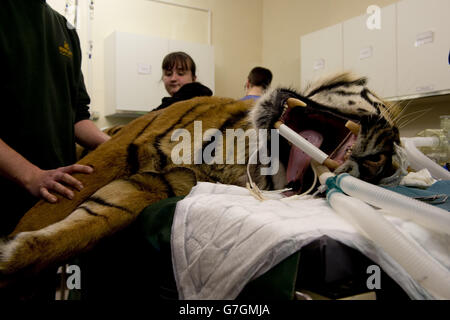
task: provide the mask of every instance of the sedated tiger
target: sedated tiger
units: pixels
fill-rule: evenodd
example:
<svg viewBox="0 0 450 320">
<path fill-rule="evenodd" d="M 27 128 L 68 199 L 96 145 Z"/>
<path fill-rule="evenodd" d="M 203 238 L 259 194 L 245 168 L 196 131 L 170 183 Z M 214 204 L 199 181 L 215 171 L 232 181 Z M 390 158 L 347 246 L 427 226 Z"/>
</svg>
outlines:
<svg viewBox="0 0 450 320">
<path fill-rule="evenodd" d="M 168 197 L 188 194 L 191 188 L 199 181 L 217 182 L 245 186 L 247 179 L 245 163 L 175 164 L 172 158 L 172 150 L 178 143 L 171 138 L 175 131 L 182 128 L 194 134 L 194 123 L 201 121 L 203 133 L 209 129 L 215 129 L 225 134 L 227 129 L 272 129 L 275 123 L 282 118 L 285 124 L 300 134 L 309 134 L 313 139 L 320 138 L 320 148 L 340 164 L 335 173 L 347 172 L 364 180 L 375 183 L 393 175 L 396 169 L 393 160 L 399 140 L 399 131 L 394 122 L 399 111 L 396 106 L 389 106 L 374 95 L 366 86 L 366 79 L 343 73 L 313 83 L 300 93 L 290 89 L 278 88 L 267 93 L 256 103 L 217 97 L 200 97 L 176 103 L 165 109 L 151 112 L 131 122 L 127 126 L 109 129 L 112 139 L 85 156 L 78 163 L 94 167 L 92 175 L 75 175 L 86 187 L 71 200 L 60 198 L 56 205 L 41 200 L 23 216 L 13 233 L 0 244 L 0 274 L 3 279 L 24 273 L 36 273 L 48 266 L 57 264 L 93 247 L 101 239 L 114 233 L 130 224 L 146 206 Z M 305 189 L 312 182 L 310 169 L 298 170 L 297 165 L 305 161 L 299 151 L 291 147 L 287 140 L 279 139 L 279 171 L 272 175 L 260 175 L 261 164 L 250 166 L 250 172 L 258 187 L 266 190 L 290 187 L 297 193 Z M 305 103 L 307 107 L 286 109 L 286 101 L 291 98 L 298 99 Z M 344 126 L 348 119 L 360 125 L 358 133 L 352 133 Z M 206 147 L 204 143 L 192 148 L 191 157 Z M 245 156 L 248 163 L 248 145 Z M 271 138 L 268 134 L 268 144 Z"/>
</svg>

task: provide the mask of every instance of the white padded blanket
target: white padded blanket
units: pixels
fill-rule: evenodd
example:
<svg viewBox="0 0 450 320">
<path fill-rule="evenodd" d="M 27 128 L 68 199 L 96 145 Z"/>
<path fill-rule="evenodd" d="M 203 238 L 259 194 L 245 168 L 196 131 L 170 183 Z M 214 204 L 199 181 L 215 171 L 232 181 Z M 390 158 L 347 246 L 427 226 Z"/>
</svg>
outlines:
<svg viewBox="0 0 450 320">
<path fill-rule="evenodd" d="M 312 241 L 324 235 L 328 236 L 360 251 L 377 264 L 406 291 L 412 299 L 428 299 L 433 298 L 403 270 L 392 258 L 366 238 L 358 233 L 354 227 L 337 215 L 324 199 L 294 200 L 287 201 L 273 200 L 261 202 L 251 196 L 247 189 L 229 185 L 199 183 L 188 196 L 177 204 L 172 230 L 171 246 L 174 272 L 180 299 L 234 299 L 248 282 L 262 274 Z M 394 217 L 386 216 L 390 221 L 425 248 L 436 260 L 450 270 L 450 236 L 433 233 L 412 222 L 408 222 Z"/>
</svg>

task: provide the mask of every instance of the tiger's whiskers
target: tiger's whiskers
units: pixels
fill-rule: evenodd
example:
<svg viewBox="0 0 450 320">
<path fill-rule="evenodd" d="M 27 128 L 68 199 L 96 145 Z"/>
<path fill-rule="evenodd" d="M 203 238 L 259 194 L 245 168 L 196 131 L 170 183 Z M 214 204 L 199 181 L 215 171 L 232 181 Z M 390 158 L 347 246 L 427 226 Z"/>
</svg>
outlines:
<svg viewBox="0 0 450 320">
<path fill-rule="evenodd" d="M 398 122 L 398 127 L 399 129 L 403 128 L 416 120 L 423 116 L 427 113 L 432 110 L 432 108 L 428 108 L 428 109 L 412 112 L 401 117 Z M 415 114 L 417 114 L 419 115 L 411 119 L 409 119 L 407 118 L 411 116 Z M 403 119 L 404 119 L 403 122 L 399 121 Z"/>
<path fill-rule="evenodd" d="M 406 111 L 413 100 L 409 100 L 410 101 L 399 101 L 394 105 L 397 107 L 401 110 L 396 116 L 393 120 L 395 124 L 396 123 L 397 124 L 399 119 L 401 118 L 403 113 Z M 404 103 L 405 103 L 405 105 L 401 105 Z"/>
</svg>

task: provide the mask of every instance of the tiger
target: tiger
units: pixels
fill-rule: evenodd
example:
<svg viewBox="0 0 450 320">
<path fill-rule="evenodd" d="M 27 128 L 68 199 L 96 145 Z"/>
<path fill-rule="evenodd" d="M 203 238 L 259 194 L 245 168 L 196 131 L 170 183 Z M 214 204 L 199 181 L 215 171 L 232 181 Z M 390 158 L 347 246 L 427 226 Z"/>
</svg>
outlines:
<svg viewBox="0 0 450 320">
<path fill-rule="evenodd" d="M 322 134 L 323 144 L 319 147 L 331 155 L 336 150 L 337 138 L 344 140 L 351 136 L 354 138 L 341 157 L 335 173 L 347 173 L 372 183 L 377 183 L 393 175 L 397 169 L 393 160 L 399 140 L 399 131 L 395 124 L 396 109 L 384 102 L 368 89 L 366 78 L 347 73 L 341 73 L 312 83 L 302 91 L 280 87 L 268 91 L 257 101 L 242 101 L 221 97 L 199 97 L 175 103 L 164 109 L 149 112 L 126 125 L 110 129 L 111 139 L 83 157 L 78 163 L 92 167 L 95 171 L 89 175 L 75 174 L 85 187 L 71 200 L 60 197 L 57 205 L 41 200 L 22 217 L 15 229 L 0 245 L 0 286 L 7 286 L 14 278 L 34 275 L 51 266 L 56 266 L 92 248 L 102 240 L 125 228 L 132 223 L 143 209 L 151 204 L 169 197 L 187 195 L 199 181 L 245 186 L 248 182 L 247 167 L 255 183 L 261 190 L 274 190 L 289 187 L 296 191 L 304 189 L 307 181 L 302 175 L 300 184 L 297 177 L 290 178 L 288 174 L 293 147 L 287 140 L 279 138 L 279 168 L 276 173 L 262 176 L 260 169 L 270 164 L 255 164 L 248 167 L 249 149 L 246 145 L 245 163 L 174 163 L 172 152 L 179 141 L 172 139 L 176 130 L 184 129 L 193 134 L 196 121 L 201 121 L 203 133 L 212 128 L 224 133 L 229 129 L 273 129 L 276 122 L 280 120 L 297 132 L 309 129 Z M 204 141 L 183 155 L 192 158 L 207 147 Z M 286 102 L 291 98 L 303 101 L 306 107 L 286 108 Z M 344 126 L 348 119 L 359 125 L 359 131 L 353 134 Z M 267 143 L 275 138 L 267 134 Z"/>
</svg>

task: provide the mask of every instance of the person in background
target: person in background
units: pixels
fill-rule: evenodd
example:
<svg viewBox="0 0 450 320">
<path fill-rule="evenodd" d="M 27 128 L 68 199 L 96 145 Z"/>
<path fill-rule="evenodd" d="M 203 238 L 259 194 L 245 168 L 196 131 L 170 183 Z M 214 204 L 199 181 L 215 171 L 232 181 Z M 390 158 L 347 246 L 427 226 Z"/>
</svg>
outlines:
<svg viewBox="0 0 450 320">
<path fill-rule="evenodd" d="M 271 83 L 272 79 L 272 72 L 268 69 L 261 67 L 256 67 L 251 70 L 249 74 L 245 85 L 246 95 L 239 100 L 247 100 L 251 99 L 255 100 L 259 98 L 269 87 Z"/>
<path fill-rule="evenodd" d="M 22 216 L 40 199 L 54 203 L 58 201 L 57 195 L 72 199 L 75 191 L 83 188 L 82 183 L 71 175 L 75 173 L 91 173 L 93 168 L 76 164 L 76 142 L 92 150 L 110 138 L 100 130 L 90 120 L 89 105 L 90 99 L 86 91 L 81 68 L 81 52 L 79 39 L 74 28 L 69 25 L 64 17 L 55 11 L 43 0 L 3 0 L 0 5 L 0 65 L 2 72 L 0 83 L 0 94 L 2 98 L 0 124 L 0 201 L 2 205 L 0 217 L 0 236 L 5 236 L 12 232 Z M 43 285 L 43 291 L 37 294 L 38 299 L 47 293 L 46 299 L 54 297 L 54 277 L 56 272 L 44 282 L 35 286 Z"/>
<path fill-rule="evenodd" d="M 166 91 L 169 93 L 170 97 L 163 97 L 161 105 L 154 110 L 158 110 L 163 109 L 176 102 L 190 99 L 199 96 L 211 96 L 212 92 L 209 88 L 196 81 L 197 80 L 195 63 L 191 56 L 190 56 L 184 52 L 172 52 L 165 56 L 162 63 L 162 78 Z"/>
</svg>

